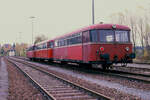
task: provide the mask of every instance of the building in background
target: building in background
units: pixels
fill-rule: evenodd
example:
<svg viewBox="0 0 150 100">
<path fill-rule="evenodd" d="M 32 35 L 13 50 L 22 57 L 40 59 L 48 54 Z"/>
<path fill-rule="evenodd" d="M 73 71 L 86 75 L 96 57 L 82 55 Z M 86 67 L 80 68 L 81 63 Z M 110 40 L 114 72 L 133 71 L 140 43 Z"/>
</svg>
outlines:
<svg viewBox="0 0 150 100">
<path fill-rule="evenodd" d="M 15 55 L 15 51 L 16 50 L 12 49 L 8 51 L 8 56 L 15 56 L 16 54 Z"/>
</svg>

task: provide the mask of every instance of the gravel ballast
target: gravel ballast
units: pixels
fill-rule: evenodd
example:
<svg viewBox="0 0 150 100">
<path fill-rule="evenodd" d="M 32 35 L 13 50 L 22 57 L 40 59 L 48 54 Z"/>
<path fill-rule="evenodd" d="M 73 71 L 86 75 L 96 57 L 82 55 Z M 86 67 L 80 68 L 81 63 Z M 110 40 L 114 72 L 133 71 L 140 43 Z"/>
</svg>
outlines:
<svg viewBox="0 0 150 100">
<path fill-rule="evenodd" d="M 125 79 L 122 79 L 114 77 L 99 74 L 87 73 L 82 71 L 69 69 L 65 68 L 55 67 L 57 66 L 45 65 L 37 63 L 33 63 L 44 68 L 49 69 L 50 72 L 57 74 L 72 81 L 82 85 L 88 88 L 90 88 L 98 92 L 108 96 L 113 97 L 118 100 L 149 100 L 150 96 L 150 84 L 143 83 L 141 82 L 133 81 Z M 32 63 L 34 62 L 29 62 Z"/>
<path fill-rule="evenodd" d="M 13 65 L 5 60 L 5 61 L 7 65 L 8 74 L 9 84 L 9 93 L 8 100 L 43 100 L 43 97 L 41 93 L 35 88 L 33 86 L 25 76 Z"/>
<path fill-rule="evenodd" d="M 8 85 L 9 87 L 8 80 L 8 74 L 6 65 L 2 57 L 0 57 L 0 100 L 7 100 L 8 94 Z"/>
<path fill-rule="evenodd" d="M 33 63 L 35 64 L 42 67 L 47 70 L 48 68 L 48 71 L 54 74 L 59 75 L 59 76 L 69 80 L 76 83 L 88 88 L 89 88 L 93 90 L 103 94 L 110 97 L 115 98 L 115 100 L 141 100 L 139 96 L 137 95 L 130 94 L 126 92 L 123 92 L 127 90 L 121 91 L 116 89 L 116 88 L 109 86 L 111 87 L 107 87 L 107 84 L 99 84 L 98 81 L 102 81 L 101 80 L 101 79 L 95 79 L 93 76 L 93 79 L 89 73 L 86 74 L 84 73 L 81 74 L 81 72 L 73 70 L 62 69 L 62 68 L 52 66 L 48 65 L 38 64 L 40 63 Z M 112 83 L 113 85 L 113 82 L 108 83 L 110 84 Z M 116 86 L 117 88 L 118 83 Z M 105 80 L 103 80 L 103 81 L 107 81 Z M 100 76 L 102 75 L 97 75 Z M 30 63 L 32 63 L 31 61 Z M 98 80 L 96 81 L 94 80 Z"/>
</svg>

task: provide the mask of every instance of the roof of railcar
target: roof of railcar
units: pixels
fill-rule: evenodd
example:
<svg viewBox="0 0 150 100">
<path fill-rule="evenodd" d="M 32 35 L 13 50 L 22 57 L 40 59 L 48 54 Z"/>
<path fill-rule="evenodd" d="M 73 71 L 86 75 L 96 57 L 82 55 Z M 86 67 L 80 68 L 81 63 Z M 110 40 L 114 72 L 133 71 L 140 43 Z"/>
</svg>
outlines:
<svg viewBox="0 0 150 100">
<path fill-rule="evenodd" d="M 57 39 L 63 38 L 63 37 L 71 35 L 77 33 L 89 30 L 98 29 L 113 29 L 112 25 L 113 26 L 114 25 L 117 27 L 114 29 L 126 30 L 130 30 L 130 28 L 128 26 L 115 24 L 96 24 L 94 25 L 88 26 L 77 30 L 66 34 L 55 38 L 53 39 L 43 41 L 36 44 L 36 46 L 47 42 L 53 41 Z M 30 45 L 32 46 L 28 46 L 31 47 L 35 45 Z"/>
<path fill-rule="evenodd" d="M 83 32 L 84 31 L 96 29 L 114 29 L 112 26 L 114 25 L 117 27 L 115 29 L 124 30 L 130 30 L 130 28 L 128 26 L 115 24 L 96 24 L 94 25 L 88 26 L 77 30 L 66 34 L 55 38 L 53 40 L 59 39 L 64 37 L 67 36 L 77 33 Z"/>
<path fill-rule="evenodd" d="M 39 42 L 34 45 L 37 46 L 48 42 L 50 40 L 45 40 L 40 42 Z"/>
</svg>

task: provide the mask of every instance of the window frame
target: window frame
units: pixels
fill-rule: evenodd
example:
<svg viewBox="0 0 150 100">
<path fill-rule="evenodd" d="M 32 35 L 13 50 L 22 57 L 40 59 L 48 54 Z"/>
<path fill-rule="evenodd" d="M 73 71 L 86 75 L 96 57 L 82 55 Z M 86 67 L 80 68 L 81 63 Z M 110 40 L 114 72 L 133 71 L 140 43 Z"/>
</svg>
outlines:
<svg viewBox="0 0 150 100">
<path fill-rule="evenodd" d="M 130 34 L 130 30 L 122 30 L 116 29 L 118 30 L 106 29 L 95 29 L 89 31 L 90 33 L 89 32 L 90 36 L 90 42 L 91 42 L 94 43 L 116 43 L 114 42 L 121 43 L 131 43 Z M 113 41 L 109 42 L 105 41 L 106 42 L 101 42 L 100 39 L 100 33 L 101 35 L 100 30 L 112 30 L 114 35 L 114 37 Z M 116 39 L 116 32 L 114 31 L 127 31 L 128 35 L 128 42 L 117 42 Z M 95 41 L 93 42 L 92 39 L 91 35 L 91 31 L 92 31 L 95 30 L 97 33 L 97 41 Z"/>
</svg>

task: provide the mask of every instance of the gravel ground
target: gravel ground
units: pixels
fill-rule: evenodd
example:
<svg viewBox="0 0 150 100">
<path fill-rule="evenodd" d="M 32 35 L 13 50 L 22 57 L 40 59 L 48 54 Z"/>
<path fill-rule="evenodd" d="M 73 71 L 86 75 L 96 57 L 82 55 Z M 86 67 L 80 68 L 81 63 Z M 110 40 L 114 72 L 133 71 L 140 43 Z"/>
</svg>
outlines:
<svg viewBox="0 0 150 100">
<path fill-rule="evenodd" d="M 14 62 L 18 65 L 19 65 L 20 68 L 27 73 L 37 82 L 47 90 L 49 90 L 47 91 L 55 97 L 55 98 L 59 100 L 59 99 L 66 98 L 62 100 L 72 100 L 72 99 L 74 100 L 78 99 L 76 100 L 87 100 L 87 99 L 89 100 L 89 98 L 93 98 L 95 100 L 95 98 L 90 96 L 86 94 L 84 94 L 84 92 L 79 91 L 76 89 L 74 89 L 68 85 L 67 86 L 58 80 L 52 77 L 50 77 L 47 75 L 37 70 L 22 64 L 17 62 Z M 70 95 L 68 94 L 64 94 L 64 97 L 63 94 L 59 93 L 61 94 L 57 94 L 58 91 L 56 91 L 60 89 L 59 88 L 55 88 L 55 89 L 51 87 L 58 87 L 61 86 L 66 89 L 76 90 L 76 92 L 78 91 L 77 95 L 74 91 L 74 93 Z M 83 96 L 86 98 L 77 98 L 78 96 L 81 97 L 79 96 Z M 64 91 L 65 93 L 65 90 Z M 55 92 L 57 93 L 54 93 Z M 75 98 L 76 96 L 76 99 Z"/>
<path fill-rule="evenodd" d="M 131 67 L 126 67 L 116 66 L 112 69 L 115 70 L 123 71 L 135 73 L 142 74 L 150 75 L 150 69 L 145 68 Z M 150 66 L 150 65 L 149 64 L 149 66 Z"/>
<path fill-rule="evenodd" d="M 0 100 L 7 100 L 8 94 L 8 85 L 9 87 L 8 80 L 8 74 L 6 64 L 4 62 L 3 58 L 0 57 Z"/>
<path fill-rule="evenodd" d="M 143 100 L 149 100 L 150 96 L 150 84 L 146 84 L 141 82 L 134 81 L 130 81 L 125 79 L 118 79 L 114 77 L 107 76 L 99 74 L 87 73 L 80 71 L 74 70 L 70 71 L 70 69 L 64 69 L 57 67 L 55 67 L 47 65 L 38 64 L 36 63 L 38 65 L 42 66 L 52 71 L 50 72 L 56 73 L 61 75 L 59 76 L 64 76 L 70 80 L 72 80 L 76 82 L 78 82 L 82 84 L 82 80 L 83 81 L 84 85 L 88 87 L 90 87 L 89 86 L 95 90 L 96 90 L 101 93 L 106 94 L 104 95 L 115 97 L 115 99 L 119 98 L 120 99 L 126 99 L 128 100 L 129 98 L 134 100 L 136 98 L 137 100 L 140 96 Z M 87 84 L 91 84 L 92 85 L 87 85 Z M 133 95 L 137 95 L 135 96 L 131 96 Z M 107 91 L 104 91 L 105 90 Z"/>
<path fill-rule="evenodd" d="M 143 68 L 150 69 L 150 65 L 146 64 L 136 64 L 132 63 L 134 64 L 128 64 L 127 67 L 132 67 L 139 68 Z M 119 66 L 120 66 L 120 64 L 116 64 Z"/>
<path fill-rule="evenodd" d="M 5 60 L 5 61 L 7 65 L 8 74 L 9 84 L 9 93 L 8 100 L 43 100 L 43 97 L 39 91 L 35 88 L 34 88 L 32 84 L 30 83 L 29 82 L 19 70 L 10 63 Z"/>
<path fill-rule="evenodd" d="M 59 75 L 59 76 L 69 80 L 76 83 L 86 87 L 103 94 L 107 96 L 111 96 L 109 97 L 115 98 L 115 100 L 130 100 L 128 99 L 133 100 L 139 100 L 141 99 L 137 97 L 123 92 L 119 91 L 118 90 L 114 88 L 110 88 L 106 86 L 106 83 L 102 83 L 106 81 L 98 80 L 97 79 L 97 83 L 94 79 L 93 77 L 93 79 L 88 76 L 83 76 L 80 74 L 76 75 L 78 74 L 75 75 L 75 73 L 71 73 L 70 75 L 70 72 L 62 70 L 64 71 L 62 72 L 61 73 L 61 69 L 53 70 L 51 68 L 47 68 L 49 69 L 49 72 Z M 100 84 L 101 83 L 103 84 Z"/>
<path fill-rule="evenodd" d="M 85 76 L 85 72 L 84 74 L 81 74 L 81 72 L 75 72 L 77 71 L 72 72 L 72 71 L 56 67 L 52 67 L 52 66 L 50 67 L 49 65 L 45 66 L 47 65 L 37 64 L 36 62 L 36 64 L 41 66 L 41 67 L 43 66 L 44 68 L 48 68 L 50 72 L 58 75 L 61 77 L 65 77 L 64 78 L 69 80 L 73 82 L 75 82 L 81 85 L 91 89 L 98 92 L 103 94 L 107 96 L 109 96 L 115 98 L 115 100 L 140 100 L 140 98 L 136 96 L 131 95 L 127 93 L 121 91 L 114 88 L 111 88 L 107 86 L 105 86 L 103 82 L 101 82 L 102 80 L 101 79 L 97 79 L 97 81 L 94 80 L 96 80 L 94 76 L 94 78 L 91 78 L 91 77 L 88 72 Z M 102 83 L 103 83 L 103 84 L 99 84 L 99 82 Z M 110 82 L 110 84 L 112 83 L 114 82 Z M 118 83 L 117 85 L 119 85 Z"/>
</svg>

